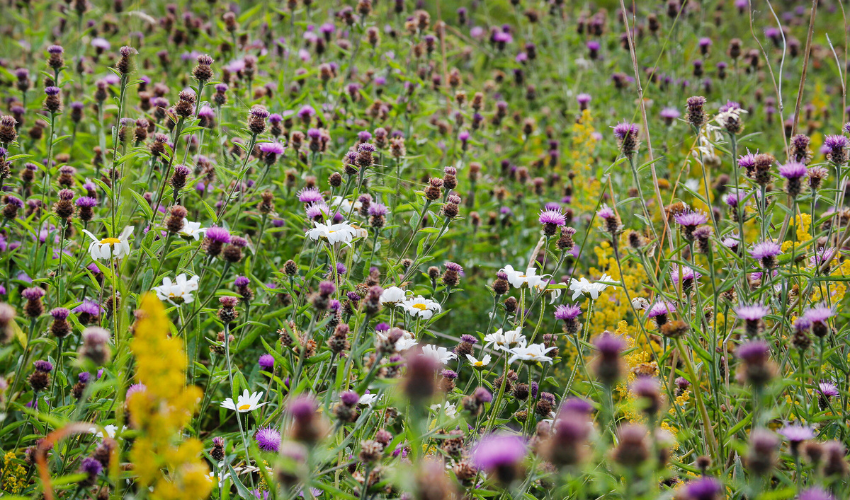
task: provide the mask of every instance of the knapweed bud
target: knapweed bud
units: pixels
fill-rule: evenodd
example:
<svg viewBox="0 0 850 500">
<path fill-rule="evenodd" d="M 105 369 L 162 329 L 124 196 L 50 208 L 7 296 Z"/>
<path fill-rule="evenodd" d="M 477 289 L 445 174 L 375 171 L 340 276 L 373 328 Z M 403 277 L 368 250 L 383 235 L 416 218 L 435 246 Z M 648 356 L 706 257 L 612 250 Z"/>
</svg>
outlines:
<svg viewBox="0 0 850 500">
<path fill-rule="evenodd" d="M 270 114 L 264 106 L 256 105 L 250 109 L 248 120 L 248 127 L 252 134 L 258 135 L 263 133 L 266 128 L 266 120 Z"/>
<path fill-rule="evenodd" d="M 122 46 L 119 51 L 121 57 L 116 65 L 116 69 L 120 72 L 122 76 L 126 76 L 134 70 L 134 55 L 138 53 L 133 47 L 127 46 Z"/>
<path fill-rule="evenodd" d="M 632 158 L 636 151 L 638 144 L 638 137 L 639 129 L 637 124 L 632 124 L 624 122 L 614 127 L 613 132 L 617 140 L 622 154 L 627 158 Z"/>
<path fill-rule="evenodd" d="M 687 99 L 686 104 L 687 105 L 686 120 L 694 127 L 698 129 L 705 123 L 706 117 L 704 107 L 706 103 L 705 97 L 701 96 L 692 96 Z"/>
<path fill-rule="evenodd" d="M 622 361 L 620 358 L 620 352 L 627 346 L 622 338 L 614 335 L 606 331 L 595 339 L 594 344 L 599 353 L 594 363 L 594 370 L 598 378 L 607 386 L 612 386 L 622 375 Z"/>
<path fill-rule="evenodd" d="M 211 65 L 214 61 L 211 56 L 205 54 L 197 56 L 197 66 L 193 70 L 193 77 L 200 82 L 207 82 L 212 78 L 213 74 L 211 67 Z"/>
<path fill-rule="evenodd" d="M 60 111 L 62 106 L 61 96 L 60 98 L 61 88 L 53 86 L 45 87 L 45 94 L 44 109 L 50 113 L 56 113 Z"/>
<path fill-rule="evenodd" d="M 170 208 L 170 212 L 165 221 L 165 225 L 169 233 L 176 234 L 180 232 L 183 228 L 188 212 L 184 206 L 177 205 Z"/>
<path fill-rule="evenodd" d="M 83 342 L 79 352 L 80 357 L 91 360 L 96 366 L 101 366 L 107 363 L 111 356 L 111 350 L 108 344 L 110 337 L 110 333 L 106 330 L 100 327 L 92 326 L 85 329 L 82 334 Z"/>
</svg>

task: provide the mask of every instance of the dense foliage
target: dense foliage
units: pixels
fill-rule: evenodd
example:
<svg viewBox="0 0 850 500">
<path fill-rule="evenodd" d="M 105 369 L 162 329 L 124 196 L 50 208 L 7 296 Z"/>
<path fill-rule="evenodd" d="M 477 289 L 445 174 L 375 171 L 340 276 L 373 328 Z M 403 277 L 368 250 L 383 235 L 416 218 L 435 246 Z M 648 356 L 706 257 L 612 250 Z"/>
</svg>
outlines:
<svg viewBox="0 0 850 500">
<path fill-rule="evenodd" d="M 469 1 L 307 0 L 280 2 L 18 1 L 0 6 L 0 191 L 0 490 L 5 498 L 313 498 L 376 499 L 527 498 L 825 499 L 850 497 L 850 465 L 847 460 L 850 360 L 846 283 L 850 274 L 849 123 L 846 95 L 847 27 L 842 3 L 751 0 L 580 3 L 555 0 Z"/>
</svg>

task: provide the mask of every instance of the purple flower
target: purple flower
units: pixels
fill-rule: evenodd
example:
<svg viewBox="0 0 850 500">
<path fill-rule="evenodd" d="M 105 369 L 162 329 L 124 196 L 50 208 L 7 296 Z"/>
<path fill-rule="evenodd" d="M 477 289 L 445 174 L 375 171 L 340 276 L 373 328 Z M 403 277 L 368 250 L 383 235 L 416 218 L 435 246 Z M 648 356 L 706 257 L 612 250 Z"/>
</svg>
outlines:
<svg viewBox="0 0 850 500">
<path fill-rule="evenodd" d="M 279 155 L 283 154 L 285 151 L 285 147 L 281 144 L 277 142 L 272 142 L 268 143 L 263 143 L 259 145 L 260 150 L 264 153 L 268 154 Z"/>
<path fill-rule="evenodd" d="M 56 320 L 62 321 L 67 319 L 70 314 L 70 312 L 67 308 L 63 308 L 59 307 L 61 308 L 56 308 L 50 311 L 51 316 Z"/>
<path fill-rule="evenodd" d="M 743 344 L 738 348 L 737 353 L 738 357 L 748 363 L 753 364 L 760 364 L 767 360 L 769 353 L 769 346 L 766 342 L 759 340 L 755 340 Z"/>
<path fill-rule="evenodd" d="M 33 363 L 35 370 L 41 372 L 48 373 L 52 372 L 54 367 L 49 361 L 43 360 L 38 360 Z"/>
<path fill-rule="evenodd" d="M 622 122 L 613 127 L 613 132 L 616 138 L 622 141 L 629 137 L 636 138 L 639 132 L 639 128 L 637 124 Z"/>
<path fill-rule="evenodd" d="M 492 434 L 482 438 L 472 449 L 471 456 L 474 465 L 480 469 L 489 470 L 511 467 L 520 462 L 526 455 L 526 444 L 520 437 L 512 435 L 502 434 Z"/>
<path fill-rule="evenodd" d="M 733 208 L 737 207 L 743 199 L 744 200 L 748 195 L 740 190 L 739 192 L 731 193 L 724 199 L 727 205 Z"/>
<path fill-rule="evenodd" d="M 206 232 L 205 235 L 208 239 L 217 243 L 225 244 L 230 243 L 231 239 L 230 233 L 227 229 L 220 227 L 209 227 Z"/>
<path fill-rule="evenodd" d="M 771 241 L 764 241 L 766 242 L 757 243 L 750 251 L 751 258 L 761 261 L 764 267 L 768 268 L 773 267 L 773 263 L 775 262 L 775 257 L 781 253 L 781 248 L 779 244 Z"/>
<path fill-rule="evenodd" d="M 682 266 L 681 268 L 682 280 L 686 282 L 688 281 L 695 280 L 701 278 L 701 273 L 694 270 L 688 266 Z M 671 280 L 674 285 L 678 285 L 679 279 L 679 267 L 674 265 L 670 272 Z"/>
<path fill-rule="evenodd" d="M 481 403 L 487 403 L 492 402 L 492 394 L 485 387 L 479 387 L 474 390 L 473 397 Z"/>
<path fill-rule="evenodd" d="M 619 354 L 627 345 L 623 338 L 619 336 L 605 332 L 598 336 L 594 341 L 594 345 L 603 356 L 609 357 L 614 357 L 619 356 Z"/>
<path fill-rule="evenodd" d="M 570 412 L 588 415 L 593 412 L 593 406 L 587 401 L 581 398 L 575 397 L 571 397 L 564 401 L 561 410 L 562 414 Z"/>
<path fill-rule="evenodd" d="M 847 137 L 840 135 L 827 135 L 824 139 L 823 143 L 824 147 L 829 149 L 831 155 L 843 156 L 843 150 L 850 147 L 850 140 L 847 139 Z"/>
<path fill-rule="evenodd" d="M 739 103 L 732 101 L 727 101 L 726 105 L 721 106 L 719 110 L 720 113 L 724 113 L 741 109 L 741 107 Z"/>
<path fill-rule="evenodd" d="M 835 500 L 835 497 L 826 491 L 818 487 L 814 487 L 802 491 L 799 495 L 798 500 Z"/>
<path fill-rule="evenodd" d="M 233 284 L 237 287 L 241 287 L 248 286 L 250 283 L 250 279 L 244 276 L 237 276 Z"/>
<path fill-rule="evenodd" d="M 710 477 L 706 477 L 694 480 L 689 482 L 685 488 L 685 495 L 690 500 L 714 500 L 721 497 L 723 494 L 723 486 L 717 479 Z"/>
<path fill-rule="evenodd" d="M 374 203 L 369 206 L 368 211 L 369 216 L 385 216 L 388 212 L 388 208 L 384 205 L 380 203 Z"/>
<path fill-rule="evenodd" d="M 86 457 L 81 461 L 80 471 L 87 474 L 92 481 L 102 471 L 103 467 L 101 463 L 96 459 L 92 457 Z"/>
<path fill-rule="evenodd" d="M 82 314 L 87 314 L 91 316 L 95 317 L 99 316 L 103 309 L 102 307 L 95 302 L 89 299 L 84 299 L 82 303 L 73 309 L 72 312 L 79 315 Z"/>
<path fill-rule="evenodd" d="M 323 201 L 323 197 L 317 188 L 313 187 L 309 188 L 305 188 L 298 192 L 297 194 L 299 202 L 307 204 L 319 203 Z"/>
<path fill-rule="evenodd" d="M 806 176 L 808 172 L 807 168 L 804 164 L 795 162 L 791 162 L 786 164 L 779 167 L 779 173 L 783 178 L 790 179 L 799 179 Z"/>
<path fill-rule="evenodd" d="M 539 219 L 539 224 L 544 225 L 564 226 L 566 224 L 566 220 L 565 215 L 560 212 L 560 210 L 545 210 L 540 212 Z"/>
<path fill-rule="evenodd" d="M 820 382 L 818 386 L 818 392 L 823 396 L 828 398 L 831 397 L 835 397 L 839 395 L 839 392 L 837 388 L 833 383 L 827 382 Z"/>
<path fill-rule="evenodd" d="M 582 312 L 578 305 L 559 305 L 556 309 L 554 314 L 556 319 L 561 320 L 571 320 L 577 318 Z"/>
<path fill-rule="evenodd" d="M 585 106 L 591 102 L 592 98 L 590 94 L 585 93 L 581 93 L 576 96 L 576 100 L 580 105 Z"/>
<path fill-rule="evenodd" d="M 95 198 L 89 197 L 81 197 L 76 200 L 76 206 L 83 208 L 92 208 L 96 206 L 98 202 Z"/>
<path fill-rule="evenodd" d="M 263 371 L 273 372 L 275 363 L 274 357 L 269 354 L 261 355 L 258 361 L 258 364 Z"/>
<path fill-rule="evenodd" d="M 680 117 L 681 113 L 676 108 L 668 107 L 661 110 L 660 114 L 661 118 L 665 119 L 668 123 Z"/>
<path fill-rule="evenodd" d="M 308 421 L 315 415 L 318 408 L 316 401 L 312 397 L 305 395 L 301 395 L 287 403 L 286 411 L 296 420 L 301 422 Z"/>
<path fill-rule="evenodd" d="M 477 338 L 471 335 L 467 334 L 463 334 L 460 338 L 461 342 L 462 342 L 466 343 L 475 345 L 478 341 L 478 339 Z"/>
<path fill-rule="evenodd" d="M 650 308 L 647 313 L 647 317 L 654 318 L 662 315 L 666 315 L 675 312 L 676 308 L 675 304 L 665 301 L 659 301 L 654 304 Z"/>
<path fill-rule="evenodd" d="M 597 212 L 597 214 L 596 215 L 601 218 L 607 220 L 607 219 L 615 217 L 615 212 L 610 207 L 604 206 Z"/>
<path fill-rule="evenodd" d="M 764 305 L 756 304 L 754 305 L 745 305 L 734 308 L 735 313 L 737 314 L 739 318 L 748 321 L 756 321 L 761 320 L 764 316 L 770 312 L 769 308 Z"/>
<path fill-rule="evenodd" d="M 680 225 L 693 228 L 699 225 L 707 223 L 708 218 L 704 212 L 689 210 L 683 212 L 678 214 L 674 217 L 676 223 L 680 224 Z"/>
<path fill-rule="evenodd" d="M 784 427 L 777 432 L 786 438 L 789 442 L 798 444 L 804 441 L 812 439 L 815 437 L 813 430 L 809 427 L 795 424 Z"/>
<path fill-rule="evenodd" d="M 830 317 L 834 316 L 835 313 L 832 308 L 825 306 L 818 306 L 808 310 L 804 313 L 804 317 L 810 321 L 814 323 L 818 322 L 823 323 L 827 321 Z"/>
<path fill-rule="evenodd" d="M 39 287 L 30 287 L 23 290 L 21 294 L 23 298 L 29 301 L 35 301 L 41 299 L 45 295 L 45 291 Z"/>
<path fill-rule="evenodd" d="M 277 453 L 280 447 L 281 437 L 280 433 L 276 430 L 270 427 L 264 427 L 266 428 L 261 428 L 256 432 L 255 437 L 259 448 L 264 451 L 274 452 Z"/>
<path fill-rule="evenodd" d="M 340 394 L 340 400 L 344 405 L 349 406 L 354 406 L 358 404 L 360 397 L 356 392 L 352 391 L 346 391 Z"/>
</svg>

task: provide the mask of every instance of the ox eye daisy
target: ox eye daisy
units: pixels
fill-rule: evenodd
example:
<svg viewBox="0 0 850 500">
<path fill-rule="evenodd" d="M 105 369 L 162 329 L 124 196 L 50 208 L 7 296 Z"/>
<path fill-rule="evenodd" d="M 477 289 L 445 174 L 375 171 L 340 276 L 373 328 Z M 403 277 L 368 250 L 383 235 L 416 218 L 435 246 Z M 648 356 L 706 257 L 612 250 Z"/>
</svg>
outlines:
<svg viewBox="0 0 850 500">
<path fill-rule="evenodd" d="M 89 246 L 89 252 L 93 260 L 116 258 L 117 259 L 126 256 L 130 253 L 130 248 L 129 239 L 134 230 L 134 226 L 127 226 L 118 237 L 108 237 L 100 239 L 86 229 L 82 231 L 93 240 Z"/>
<path fill-rule="evenodd" d="M 487 367 L 490 363 L 492 357 L 488 354 L 486 355 L 480 360 L 469 354 L 467 354 L 466 357 L 468 361 L 473 368 L 480 369 Z"/>
<path fill-rule="evenodd" d="M 415 318 L 430 319 L 434 314 L 442 311 L 440 304 L 430 299 L 427 299 L 420 295 L 413 298 L 410 298 L 398 303 L 398 307 L 402 307 L 408 314 Z"/>
<path fill-rule="evenodd" d="M 267 404 L 266 402 L 260 403 L 264 393 L 260 392 L 249 393 L 249 392 L 246 388 L 243 393 L 237 397 L 237 401 L 234 405 L 232 398 L 228 398 L 220 404 L 222 407 L 242 413 L 253 411 Z"/>
<path fill-rule="evenodd" d="M 306 233 L 313 241 L 322 240 L 326 241 L 331 245 L 338 243 L 343 243 L 350 246 L 351 242 L 358 236 L 358 230 L 346 222 L 334 224 L 325 224 L 317 222 L 313 222 L 315 227 Z"/>
</svg>

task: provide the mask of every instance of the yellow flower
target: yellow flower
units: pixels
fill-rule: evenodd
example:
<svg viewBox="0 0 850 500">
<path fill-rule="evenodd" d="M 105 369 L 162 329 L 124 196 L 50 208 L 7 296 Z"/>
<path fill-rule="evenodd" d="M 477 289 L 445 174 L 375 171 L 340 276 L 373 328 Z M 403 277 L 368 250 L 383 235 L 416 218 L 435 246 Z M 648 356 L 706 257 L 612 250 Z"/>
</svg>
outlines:
<svg viewBox="0 0 850 500">
<path fill-rule="evenodd" d="M 185 385 L 186 371 L 188 363 L 182 341 L 168 336 L 170 326 L 163 304 L 151 293 L 142 298 L 141 307 L 143 314 L 137 325 L 131 347 L 136 359 L 136 380 L 145 384 L 147 389 L 133 393 L 127 401 L 134 426 L 140 432 L 129 454 L 141 487 L 154 486 L 151 498 L 166 500 L 189 498 L 203 499 L 209 496 L 213 485 L 208 479 L 209 469 L 201 457 L 203 446 L 198 439 L 181 439 L 181 431 L 190 421 L 202 394 L 199 388 Z"/>
</svg>

